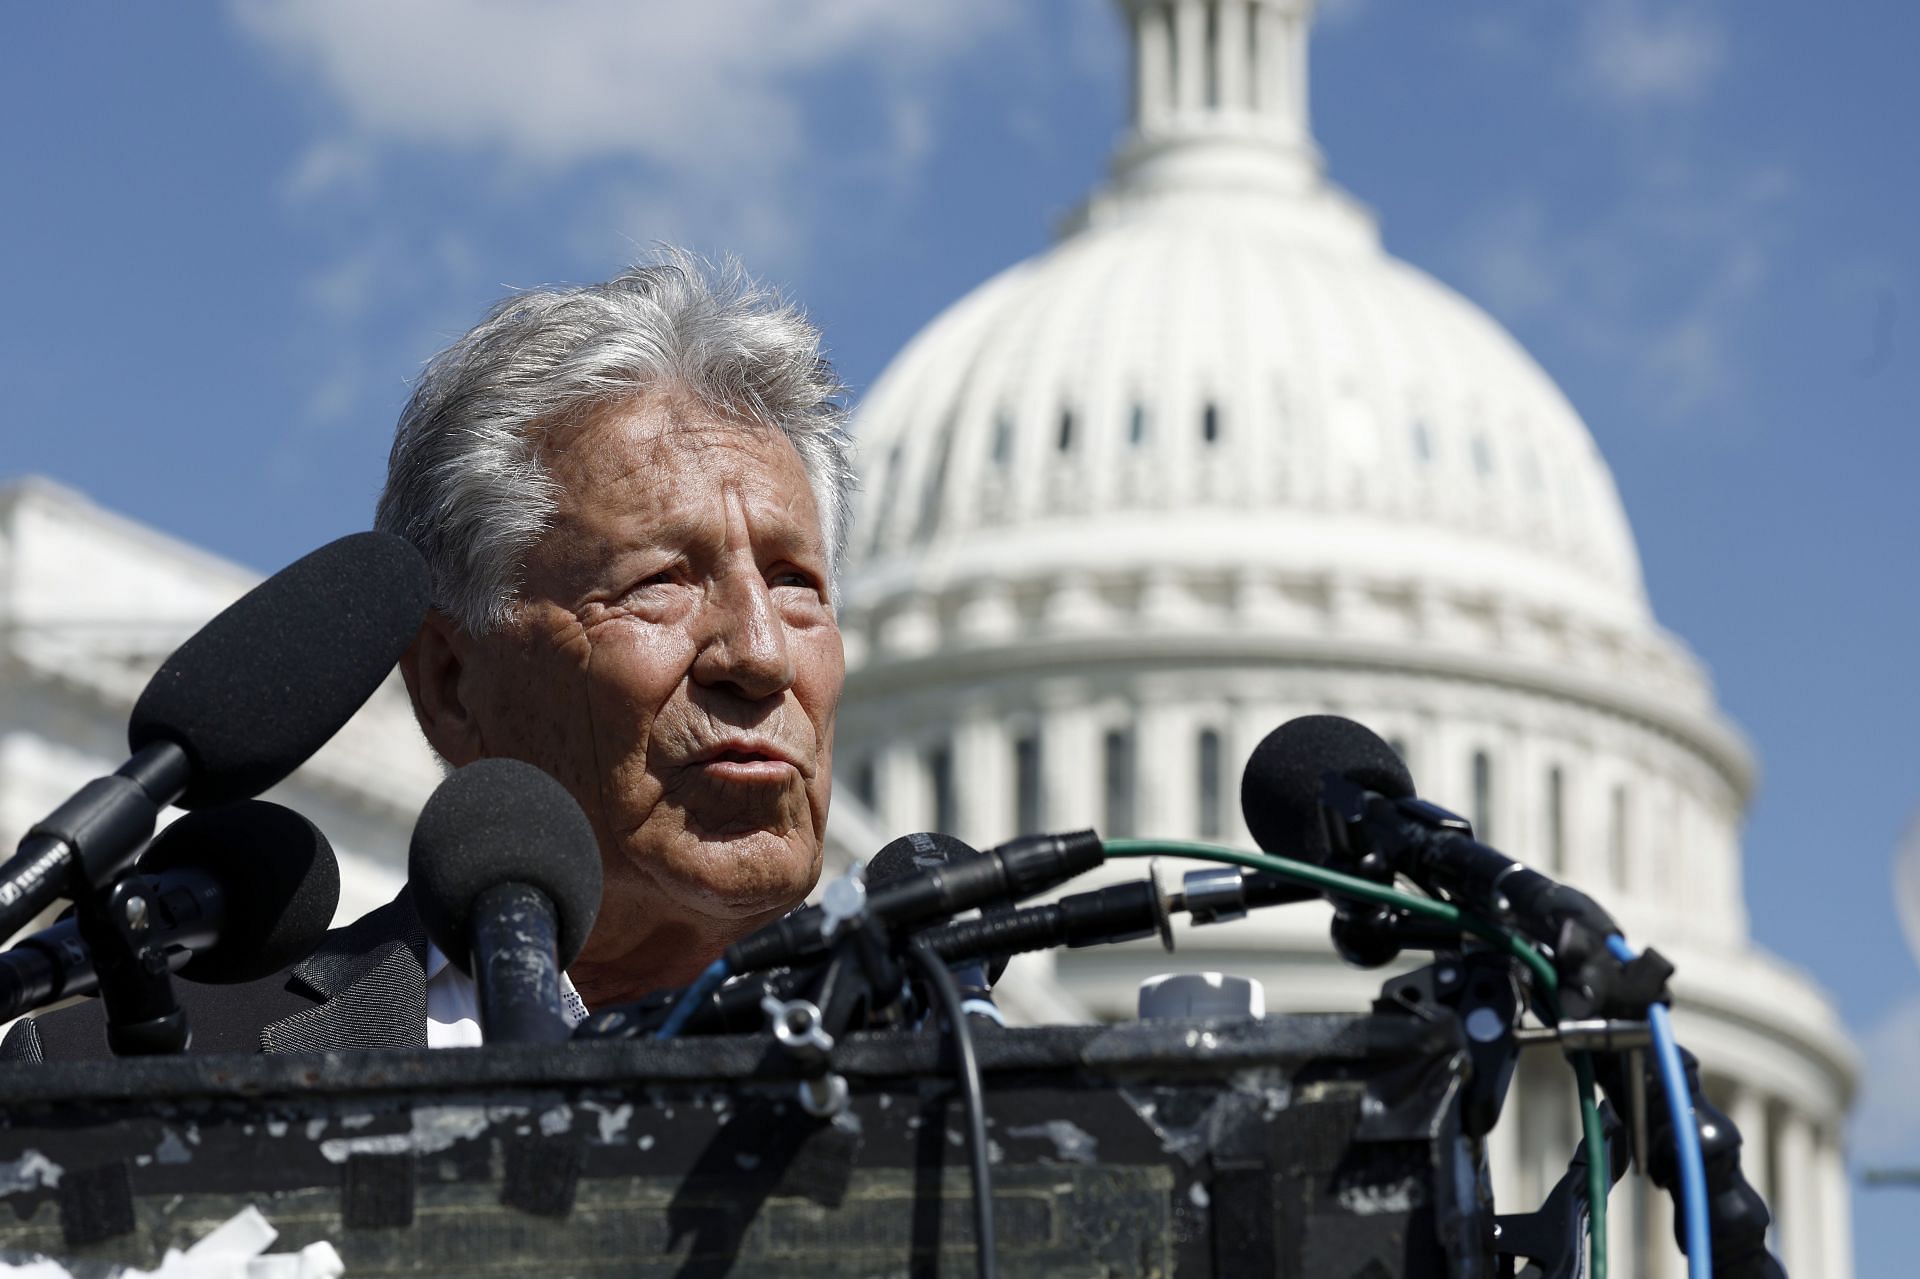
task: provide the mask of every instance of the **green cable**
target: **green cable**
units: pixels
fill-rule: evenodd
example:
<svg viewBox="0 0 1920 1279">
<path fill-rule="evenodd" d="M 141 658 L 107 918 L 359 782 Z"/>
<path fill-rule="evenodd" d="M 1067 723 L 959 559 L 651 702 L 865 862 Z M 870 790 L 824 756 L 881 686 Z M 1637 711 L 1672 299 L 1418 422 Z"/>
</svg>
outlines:
<svg viewBox="0 0 1920 1279">
<path fill-rule="evenodd" d="M 1594 1073 L 1589 1053 L 1570 1054 L 1579 1096 L 1583 1135 L 1588 1151 L 1588 1195 L 1591 1262 L 1589 1271 L 1595 1279 L 1606 1279 L 1608 1268 L 1608 1198 L 1610 1190 L 1610 1162 L 1595 1093 Z"/>
<path fill-rule="evenodd" d="M 1539 950 L 1522 938 L 1456 906 L 1293 859 L 1186 841 L 1115 839 L 1103 843 L 1108 857 L 1174 856 L 1225 863 L 1272 873 L 1330 894 L 1390 906 L 1464 929 L 1504 948 L 1527 966 L 1536 980 L 1536 1009 L 1548 1024 L 1558 1024 L 1557 973 Z M 1585 1052 L 1571 1054 L 1584 1135 L 1589 1150 L 1588 1185 L 1591 1279 L 1606 1279 L 1608 1270 L 1607 1221 L 1609 1170 L 1590 1057 Z"/>
<path fill-rule="evenodd" d="M 1471 932 L 1503 947 L 1528 966 L 1540 985 L 1557 1021 L 1557 975 L 1549 962 L 1528 942 L 1447 902 L 1410 894 L 1364 879 L 1287 858 L 1191 842 L 1119 839 L 1104 841 L 1108 857 L 1174 856 L 1228 863 L 1273 873 L 1329 893 L 1400 908 Z"/>
</svg>

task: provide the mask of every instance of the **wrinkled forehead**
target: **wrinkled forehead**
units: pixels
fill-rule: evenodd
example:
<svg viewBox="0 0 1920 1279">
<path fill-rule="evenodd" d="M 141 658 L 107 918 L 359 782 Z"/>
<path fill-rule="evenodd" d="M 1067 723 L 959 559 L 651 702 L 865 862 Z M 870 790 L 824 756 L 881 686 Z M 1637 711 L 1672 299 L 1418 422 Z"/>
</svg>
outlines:
<svg viewBox="0 0 1920 1279">
<path fill-rule="evenodd" d="M 555 531 L 610 542 L 668 538 L 712 518 L 723 493 L 737 499 L 749 513 L 757 534 L 804 542 L 823 552 L 825 540 L 808 475 L 797 450 L 782 431 L 761 423 L 724 416 L 686 397 L 650 395 L 605 407 L 547 430 L 542 440 L 541 459 L 557 492 Z"/>
</svg>

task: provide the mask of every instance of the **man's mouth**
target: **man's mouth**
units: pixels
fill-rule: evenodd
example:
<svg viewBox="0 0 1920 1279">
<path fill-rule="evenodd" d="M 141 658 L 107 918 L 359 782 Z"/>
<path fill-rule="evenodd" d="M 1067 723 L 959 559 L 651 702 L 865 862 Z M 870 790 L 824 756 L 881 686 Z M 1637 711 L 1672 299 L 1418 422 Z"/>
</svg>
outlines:
<svg viewBox="0 0 1920 1279">
<path fill-rule="evenodd" d="M 784 784 L 798 769 L 797 764 L 784 752 L 773 746 L 756 743 L 728 743 L 703 752 L 694 762 L 706 776 L 719 780 L 745 784 Z"/>
</svg>

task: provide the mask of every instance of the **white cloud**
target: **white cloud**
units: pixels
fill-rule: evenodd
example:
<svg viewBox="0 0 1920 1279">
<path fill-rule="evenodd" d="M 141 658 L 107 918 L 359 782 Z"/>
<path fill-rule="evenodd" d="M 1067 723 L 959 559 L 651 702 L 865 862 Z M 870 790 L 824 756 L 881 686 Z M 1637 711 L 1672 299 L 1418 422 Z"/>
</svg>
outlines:
<svg viewBox="0 0 1920 1279">
<path fill-rule="evenodd" d="M 1583 83 L 1611 103 L 1635 108 L 1694 100 L 1705 93 L 1726 63 L 1728 36 L 1723 23 L 1697 5 L 1649 0 L 1594 0 L 1586 6 L 1577 45 Z"/>
<path fill-rule="evenodd" d="M 1036 21 L 1022 0 L 726 0 L 406 0 L 226 0 L 235 25 L 315 105 L 315 134 L 282 180 L 294 216 L 323 215 L 314 225 L 331 248 L 304 284 L 315 327 L 301 354 L 312 384 L 302 407 L 311 434 L 351 424 L 370 396 L 389 397 L 396 328 L 419 338 L 418 355 L 441 345 L 473 316 L 447 318 L 450 300 L 511 287 L 482 268 L 501 234 L 545 207 L 551 273 L 563 276 L 567 257 L 596 271 L 643 256 L 656 240 L 739 254 L 759 274 L 777 279 L 802 273 L 818 224 L 852 188 L 883 199 L 910 189 L 941 138 L 940 73 L 996 34 Z M 478 163 L 450 166 L 464 210 L 394 201 L 391 181 L 406 167 L 445 156 Z"/>
<path fill-rule="evenodd" d="M 529 193 L 567 178 L 567 207 L 551 227 L 551 239 L 597 270 L 639 256 L 655 240 L 738 253 L 760 274 L 803 270 L 818 219 L 852 186 L 886 198 L 911 190 L 939 139 L 938 73 L 1005 28 L 1035 21 L 1021 0 L 969 0 L 963 4 L 862 0 L 551 0 L 537 5 L 511 0 L 227 0 L 235 22 L 320 105 L 317 137 L 291 167 L 283 189 L 295 207 L 329 197 L 328 222 L 337 231 L 358 218 L 353 244 L 308 282 L 310 300 L 334 324 L 365 313 L 376 289 L 389 304 L 399 290 L 390 272 L 419 273 L 392 235 L 379 190 L 383 175 L 423 154 L 473 157 L 491 172 L 471 184 L 475 230 L 495 214 L 522 216 Z"/>
<path fill-rule="evenodd" d="M 349 139 L 475 151 L 538 166 L 567 166 L 605 157 L 636 158 L 681 175 L 771 174 L 798 166 L 808 148 L 800 80 L 845 69 L 866 70 L 902 94 L 928 66 L 956 54 L 1012 15 L 1011 0 L 971 0 L 964 4 L 899 3 L 895 0 L 732 0 L 726 5 L 669 0 L 564 0 L 536 5 L 503 0 L 232 0 L 241 28 L 295 66 L 344 115 Z M 325 152 L 307 163 L 324 175 L 334 158 Z"/>
<path fill-rule="evenodd" d="M 1854 1156 L 1862 1161 L 1912 1164 L 1920 1161 L 1920 1088 L 1914 1085 L 1920 1078 L 1920 995 L 1913 995 L 1894 1007 L 1862 1038 L 1861 1047 L 1865 1067 L 1860 1098 L 1851 1122 L 1851 1143 Z"/>
</svg>

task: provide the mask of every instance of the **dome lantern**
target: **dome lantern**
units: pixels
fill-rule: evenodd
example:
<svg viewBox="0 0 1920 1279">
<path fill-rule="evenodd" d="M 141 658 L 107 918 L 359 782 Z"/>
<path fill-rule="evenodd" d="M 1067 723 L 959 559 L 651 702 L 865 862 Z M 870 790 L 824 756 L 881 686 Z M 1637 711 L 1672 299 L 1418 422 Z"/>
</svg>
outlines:
<svg viewBox="0 0 1920 1279">
<path fill-rule="evenodd" d="M 1122 188 L 1193 184 L 1250 186 L 1274 191 L 1303 190 L 1316 184 L 1322 163 L 1308 124 L 1307 43 L 1313 0 L 1120 0 L 1133 40 L 1133 126 L 1115 162 L 1115 184 Z"/>
</svg>

